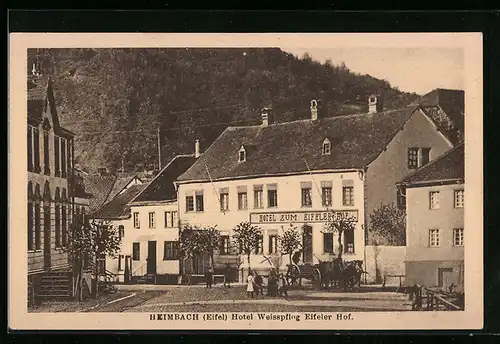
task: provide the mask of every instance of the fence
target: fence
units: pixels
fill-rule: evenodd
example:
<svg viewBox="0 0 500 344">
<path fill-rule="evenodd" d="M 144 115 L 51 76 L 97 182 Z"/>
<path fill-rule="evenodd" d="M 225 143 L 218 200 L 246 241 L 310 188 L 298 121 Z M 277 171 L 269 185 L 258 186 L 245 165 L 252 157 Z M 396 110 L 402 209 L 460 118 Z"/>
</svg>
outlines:
<svg viewBox="0 0 500 344">
<path fill-rule="evenodd" d="M 416 285 L 410 288 L 410 299 L 413 300 L 412 310 L 423 311 L 456 311 L 464 309 L 463 297 L 464 297 L 463 293 L 454 295 L 441 293 L 434 291 L 419 285 Z M 455 303 L 446 298 L 454 298 Z"/>
</svg>

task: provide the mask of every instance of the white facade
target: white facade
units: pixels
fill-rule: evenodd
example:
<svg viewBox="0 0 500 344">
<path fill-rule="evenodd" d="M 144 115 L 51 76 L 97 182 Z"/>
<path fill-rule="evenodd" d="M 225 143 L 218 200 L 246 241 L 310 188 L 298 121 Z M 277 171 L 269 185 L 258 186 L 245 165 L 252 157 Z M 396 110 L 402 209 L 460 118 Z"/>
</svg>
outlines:
<svg viewBox="0 0 500 344">
<path fill-rule="evenodd" d="M 132 276 L 138 276 L 145 275 L 148 271 L 148 263 L 149 259 L 156 260 L 156 264 L 149 262 L 155 265 L 155 273 L 158 275 L 179 275 L 178 245 L 179 238 L 178 213 L 178 206 L 177 202 L 159 202 L 154 204 L 142 205 L 131 205 L 131 217 L 125 228 L 125 234 L 123 242 L 123 254 L 132 256 Z M 139 251 L 134 254 L 134 243 L 139 246 Z M 149 222 L 151 217 L 152 223 Z"/>
<path fill-rule="evenodd" d="M 334 234 L 333 243 L 333 253 L 325 252 L 323 228 L 326 222 L 322 222 L 321 214 L 332 210 L 337 211 L 348 211 L 357 213 L 358 220 L 355 227 L 353 243 L 353 253 L 342 253 L 345 260 L 364 260 L 364 175 L 362 171 L 352 171 L 329 171 L 320 173 L 316 172 L 291 175 L 238 179 L 234 179 L 200 183 L 178 183 L 178 195 L 181 226 L 186 224 L 201 226 L 216 225 L 221 235 L 227 235 L 232 239 L 232 230 L 239 223 L 249 221 L 261 228 L 263 236 L 263 248 L 262 253 L 251 255 L 251 268 L 256 269 L 268 269 L 269 265 L 263 255 L 269 255 L 269 244 L 270 236 L 279 234 L 293 223 L 301 233 L 304 225 L 312 226 L 312 264 L 318 263 L 318 259 L 329 260 L 338 253 L 338 238 Z M 322 204 L 322 187 L 331 187 L 332 203 L 328 208 Z M 352 205 L 345 205 L 343 201 L 343 187 L 352 187 Z M 311 206 L 302 206 L 302 188 L 310 188 L 311 198 Z M 270 206 L 267 192 L 271 189 L 277 189 L 277 207 Z M 254 189 L 262 189 L 263 201 L 262 207 L 255 207 Z M 238 193 L 244 193 L 246 189 L 247 197 L 247 209 L 239 209 Z M 274 221 L 266 222 L 261 222 L 258 214 L 251 215 L 251 213 L 275 214 Z M 203 195 L 203 211 L 197 211 L 197 196 Z M 225 204 L 225 197 L 229 197 L 227 210 L 221 212 L 221 198 Z M 189 210 L 187 202 L 191 201 L 185 197 L 193 197 L 194 205 L 194 211 Z M 288 257 L 283 257 L 281 264 L 283 270 L 288 263 Z M 283 220 L 278 212 L 292 212 L 292 216 L 287 217 L 283 213 Z M 242 257 L 243 267 L 246 266 L 247 257 Z M 220 196 L 227 193 L 228 196 Z"/>
</svg>

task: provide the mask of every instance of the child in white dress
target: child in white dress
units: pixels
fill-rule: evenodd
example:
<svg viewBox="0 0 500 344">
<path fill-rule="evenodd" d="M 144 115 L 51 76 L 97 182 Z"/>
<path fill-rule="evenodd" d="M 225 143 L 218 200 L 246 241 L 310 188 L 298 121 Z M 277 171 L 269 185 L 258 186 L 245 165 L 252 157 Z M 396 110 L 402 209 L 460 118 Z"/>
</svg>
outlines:
<svg viewBox="0 0 500 344">
<path fill-rule="evenodd" d="M 249 274 L 247 278 L 247 295 L 252 298 L 254 297 L 254 283 L 253 272 L 251 271 L 249 271 Z"/>
</svg>

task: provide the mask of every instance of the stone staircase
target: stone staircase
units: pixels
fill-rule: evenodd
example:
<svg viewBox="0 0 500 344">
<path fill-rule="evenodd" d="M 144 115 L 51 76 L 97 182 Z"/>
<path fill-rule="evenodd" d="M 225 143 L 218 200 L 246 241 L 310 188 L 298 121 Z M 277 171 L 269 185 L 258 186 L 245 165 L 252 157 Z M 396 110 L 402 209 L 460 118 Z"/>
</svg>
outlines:
<svg viewBox="0 0 500 344">
<path fill-rule="evenodd" d="M 44 300 L 68 300 L 72 298 L 72 273 L 69 271 L 55 271 L 53 272 L 46 272 L 41 278 L 39 290 L 37 294 L 37 298 Z"/>
</svg>

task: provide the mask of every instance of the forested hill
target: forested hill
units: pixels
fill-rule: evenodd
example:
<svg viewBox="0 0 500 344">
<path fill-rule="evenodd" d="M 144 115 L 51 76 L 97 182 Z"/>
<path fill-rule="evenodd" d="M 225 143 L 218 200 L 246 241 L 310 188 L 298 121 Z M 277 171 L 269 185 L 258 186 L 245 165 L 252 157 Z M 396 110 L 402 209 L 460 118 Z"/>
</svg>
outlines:
<svg viewBox="0 0 500 344">
<path fill-rule="evenodd" d="M 157 130 L 160 129 L 163 166 L 176 154 L 193 152 L 195 139 L 200 139 L 202 150 L 207 148 L 228 125 L 254 125 L 260 122 L 260 108 L 272 106 L 277 123 L 310 117 L 309 104 L 311 99 L 319 99 L 318 110 L 322 116 L 332 116 L 367 111 L 367 99 L 370 94 L 384 92 L 385 108 L 390 109 L 405 106 L 418 98 L 416 94 L 404 93 L 390 86 L 387 81 L 353 73 L 343 64 L 338 66 L 329 62 L 322 64 L 313 60 L 308 55 L 298 58 L 277 48 L 207 49 L 180 49 L 33 49 L 28 52 L 28 71 L 36 60 L 42 72 L 53 76 L 61 124 L 76 133 L 75 155 L 78 163 L 92 170 L 104 166 L 112 170 L 120 169 L 123 156 L 126 170 L 137 170 L 157 162 Z"/>
</svg>

